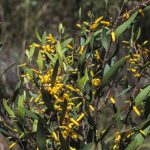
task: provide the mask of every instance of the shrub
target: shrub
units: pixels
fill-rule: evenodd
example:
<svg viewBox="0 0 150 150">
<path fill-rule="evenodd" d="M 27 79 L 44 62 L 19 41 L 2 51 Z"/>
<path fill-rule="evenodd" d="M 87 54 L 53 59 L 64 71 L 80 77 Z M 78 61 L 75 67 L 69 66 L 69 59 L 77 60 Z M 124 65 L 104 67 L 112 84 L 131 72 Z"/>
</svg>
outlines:
<svg viewBox="0 0 150 150">
<path fill-rule="evenodd" d="M 22 148 L 29 149 L 39 149 L 44 150 L 49 148 L 54 149 L 72 150 L 79 149 L 112 149 L 116 150 L 125 149 L 135 149 L 142 144 L 149 134 L 150 123 L 149 116 L 149 102 L 150 92 L 149 75 L 150 57 L 148 41 L 139 42 L 141 30 L 135 30 L 136 18 L 144 14 L 143 10 L 146 6 L 142 5 L 142 7 L 134 9 L 131 11 L 123 13 L 121 12 L 116 21 L 109 21 L 102 16 L 95 20 L 92 12 L 88 12 L 89 20 L 84 22 L 81 18 L 81 9 L 79 13 L 80 21 L 76 26 L 80 30 L 77 39 L 64 34 L 64 28 L 61 23 L 59 26 L 59 38 L 54 38 L 52 34 L 48 34 L 44 33 L 42 37 L 36 32 L 38 42 L 31 44 L 26 51 L 27 60 L 25 63 L 18 66 L 18 74 L 20 79 L 13 97 L 8 102 L 3 98 L 3 105 L 9 117 L 9 121 L 2 119 L 1 132 L 13 138 L 10 148 L 14 147 L 18 143 Z M 131 36 L 127 40 L 126 33 Z M 129 81 L 129 75 L 133 80 L 133 82 Z M 142 80 L 146 82 L 141 84 Z M 11 101 L 11 105 L 7 104 Z"/>
</svg>

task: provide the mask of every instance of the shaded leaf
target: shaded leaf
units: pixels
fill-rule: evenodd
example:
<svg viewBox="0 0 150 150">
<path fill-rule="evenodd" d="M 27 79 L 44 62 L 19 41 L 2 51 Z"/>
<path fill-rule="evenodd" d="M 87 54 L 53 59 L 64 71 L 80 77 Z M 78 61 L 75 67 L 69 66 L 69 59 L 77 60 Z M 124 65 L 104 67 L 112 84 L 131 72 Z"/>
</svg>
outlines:
<svg viewBox="0 0 150 150">
<path fill-rule="evenodd" d="M 39 120 L 37 126 L 36 138 L 37 146 L 38 146 L 39 150 L 46 150 L 46 136 L 45 129 L 42 122 Z"/>
<path fill-rule="evenodd" d="M 84 87 L 86 83 L 89 79 L 87 70 L 86 68 L 85 75 L 79 80 L 78 81 L 78 85 L 81 90 L 83 90 Z"/>
<path fill-rule="evenodd" d="M 106 35 L 107 31 L 104 27 L 102 31 L 102 36 L 101 40 L 103 47 L 107 50 L 109 46 L 109 38 L 107 34 Z"/>
<path fill-rule="evenodd" d="M 105 75 L 106 76 L 103 76 L 102 80 L 101 87 L 104 87 L 105 86 L 113 80 L 115 75 L 117 74 L 120 68 L 121 68 L 125 61 L 125 58 L 120 59 L 118 62 L 117 62 L 109 69 Z"/>
</svg>

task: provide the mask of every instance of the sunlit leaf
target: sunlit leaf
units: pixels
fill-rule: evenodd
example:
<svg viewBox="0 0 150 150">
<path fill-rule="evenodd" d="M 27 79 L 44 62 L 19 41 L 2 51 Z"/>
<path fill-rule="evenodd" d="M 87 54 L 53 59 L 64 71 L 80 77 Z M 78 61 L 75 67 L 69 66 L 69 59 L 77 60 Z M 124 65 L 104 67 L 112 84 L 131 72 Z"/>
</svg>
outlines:
<svg viewBox="0 0 150 150">
<path fill-rule="evenodd" d="M 12 117 L 16 117 L 14 112 L 8 105 L 6 100 L 4 99 L 3 98 L 3 103 L 4 107 L 8 114 Z"/>
<path fill-rule="evenodd" d="M 143 100 L 147 97 L 150 92 L 150 85 L 149 85 L 143 89 L 142 90 L 135 98 L 134 101 L 136 106 L 140 105 Z"/>
</svg>

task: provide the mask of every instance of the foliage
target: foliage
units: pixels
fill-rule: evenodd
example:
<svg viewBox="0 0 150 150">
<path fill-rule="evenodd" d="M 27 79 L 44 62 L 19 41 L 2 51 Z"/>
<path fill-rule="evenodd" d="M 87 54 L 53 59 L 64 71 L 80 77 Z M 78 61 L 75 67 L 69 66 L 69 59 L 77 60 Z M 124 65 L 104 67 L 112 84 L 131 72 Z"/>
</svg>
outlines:
<svg viewBox="0 0 150 150">
<path fill-rule="evenodd" d="M 141 8 L 137 8 L 127 12 L 121 9 L 118 17 L 115 21 L 106 19 L 102 15 L 95 20 L 93 13 L 89 12 L 87 21 L 82 19 L 82 11 L 80 8 L 79 15 L 80 21 L 75 25 L 79 30 L 77 38 L 66 35 L 62 24 L 59 25 L 59 37 L 56 38 L 51 34 L 44 33 L 41 37 L 36 31 L 38 42 L 32 43 L 25 52 L 27 59 L 25 63 L 18 66 L 18 71 L 19 81 L 14 94 L 9 100 L 3 99 L 3 106 L 5 109 L 2 113 L 3 118 L 1 119 L 0 131 L 7 136 L 12 137 L 10 148 L 13 148 L 18 143 L 22 149 L 36 149 L 44 150 L 49 148 L 67 150 L 89 149 L 93 150 L 97 149 L 111 149 L 118 150 L 123 149 L 130 150 L 135 149 L 144 142 L 149 135 L 150 121 L 148 107 L 147 107 L 150 95 L 149 69 L 150 65 L 150 53 L 147 39 L 140 43 L 138 40 L 140 36 L 140 29 L 137 33 L 135 29 L 137 17 L 142 17 L 144 13 L 144 8 L 150 3 L 144 3 Z M 135 83 L 130 83 L 128 79 L 131 75 Z M 126 39 L 126 32 L 130 33 L 130 39 Z M 115 94 L 115 87 L 122 89 Z M 125 51 L 124 55 L 120 57 L 120 51 Z M 102 117 L 109 119 L 104 123 Z M 123 1 L 122 8 L 126 5 L 126 1 Z M 146 82 L 141 84 L 144 79 Z M 9 120 L 5 120 L 6 116 Z M 107 115 L 109 112 L 109 118 Z"/>
</svg>

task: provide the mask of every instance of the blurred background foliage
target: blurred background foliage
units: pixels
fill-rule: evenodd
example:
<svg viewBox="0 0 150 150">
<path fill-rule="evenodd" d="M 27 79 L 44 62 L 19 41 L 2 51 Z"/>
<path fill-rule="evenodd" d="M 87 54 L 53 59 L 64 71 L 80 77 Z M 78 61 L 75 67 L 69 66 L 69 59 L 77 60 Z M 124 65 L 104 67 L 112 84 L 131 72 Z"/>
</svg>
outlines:
<svg viewBox="0 0 150 150">
<path fill-rule="evenodd" d="M 76 36 L 76 29 L 75 24 L 79 21 L 78 12 L 79 8 L 81 7 L 83 11 L 82 16 L 86 21 L 87 17 L 87 12 L 92 11 L 96 17 L 104 15 L 106 17 L 111 19 L 115 19 L 114 17 L 118 13 L 117 9 L 118 10 L 122 1 L 118 0 L 108 0 L 108 8 L 106 9 L 106 5 L 107 0 L 0 0 L 0 29 L 1 33 L 0 36 L 0 41 L 2 45 L 0 57 L 1 61 L 0 62 L 0 71 L 2 72 L 14 63 L 18 63 L 24 61 L 24 54 L 26 45 L 32 42 L 36 39 L 35 33 L 36 29 L 42 34 L 44 31 L 52 33 L 56 36 L 58 32 L 58 27 L 59 23 L 63 23 L 65 28 L 66 32 L 72 34 L 72 36 Z M 16 75 L 15 64 L 7 73 L 4 79 L 8 86 L 8 91 L 14 89 L 17 80 Z M 145 17 L 141 20 L 139 20 L 139 26 L 142 26 L 143 39 L 148 39 L 148 34 L 147 30 L 149 30 L 150 25 L 150 21 L 148 21 L 149 16 L 150 13 L 145 12 Z M 135 7 L 138 3 L 134 0 L 129 0 L 126 9 L 127 11 Z"/>
</svg>

